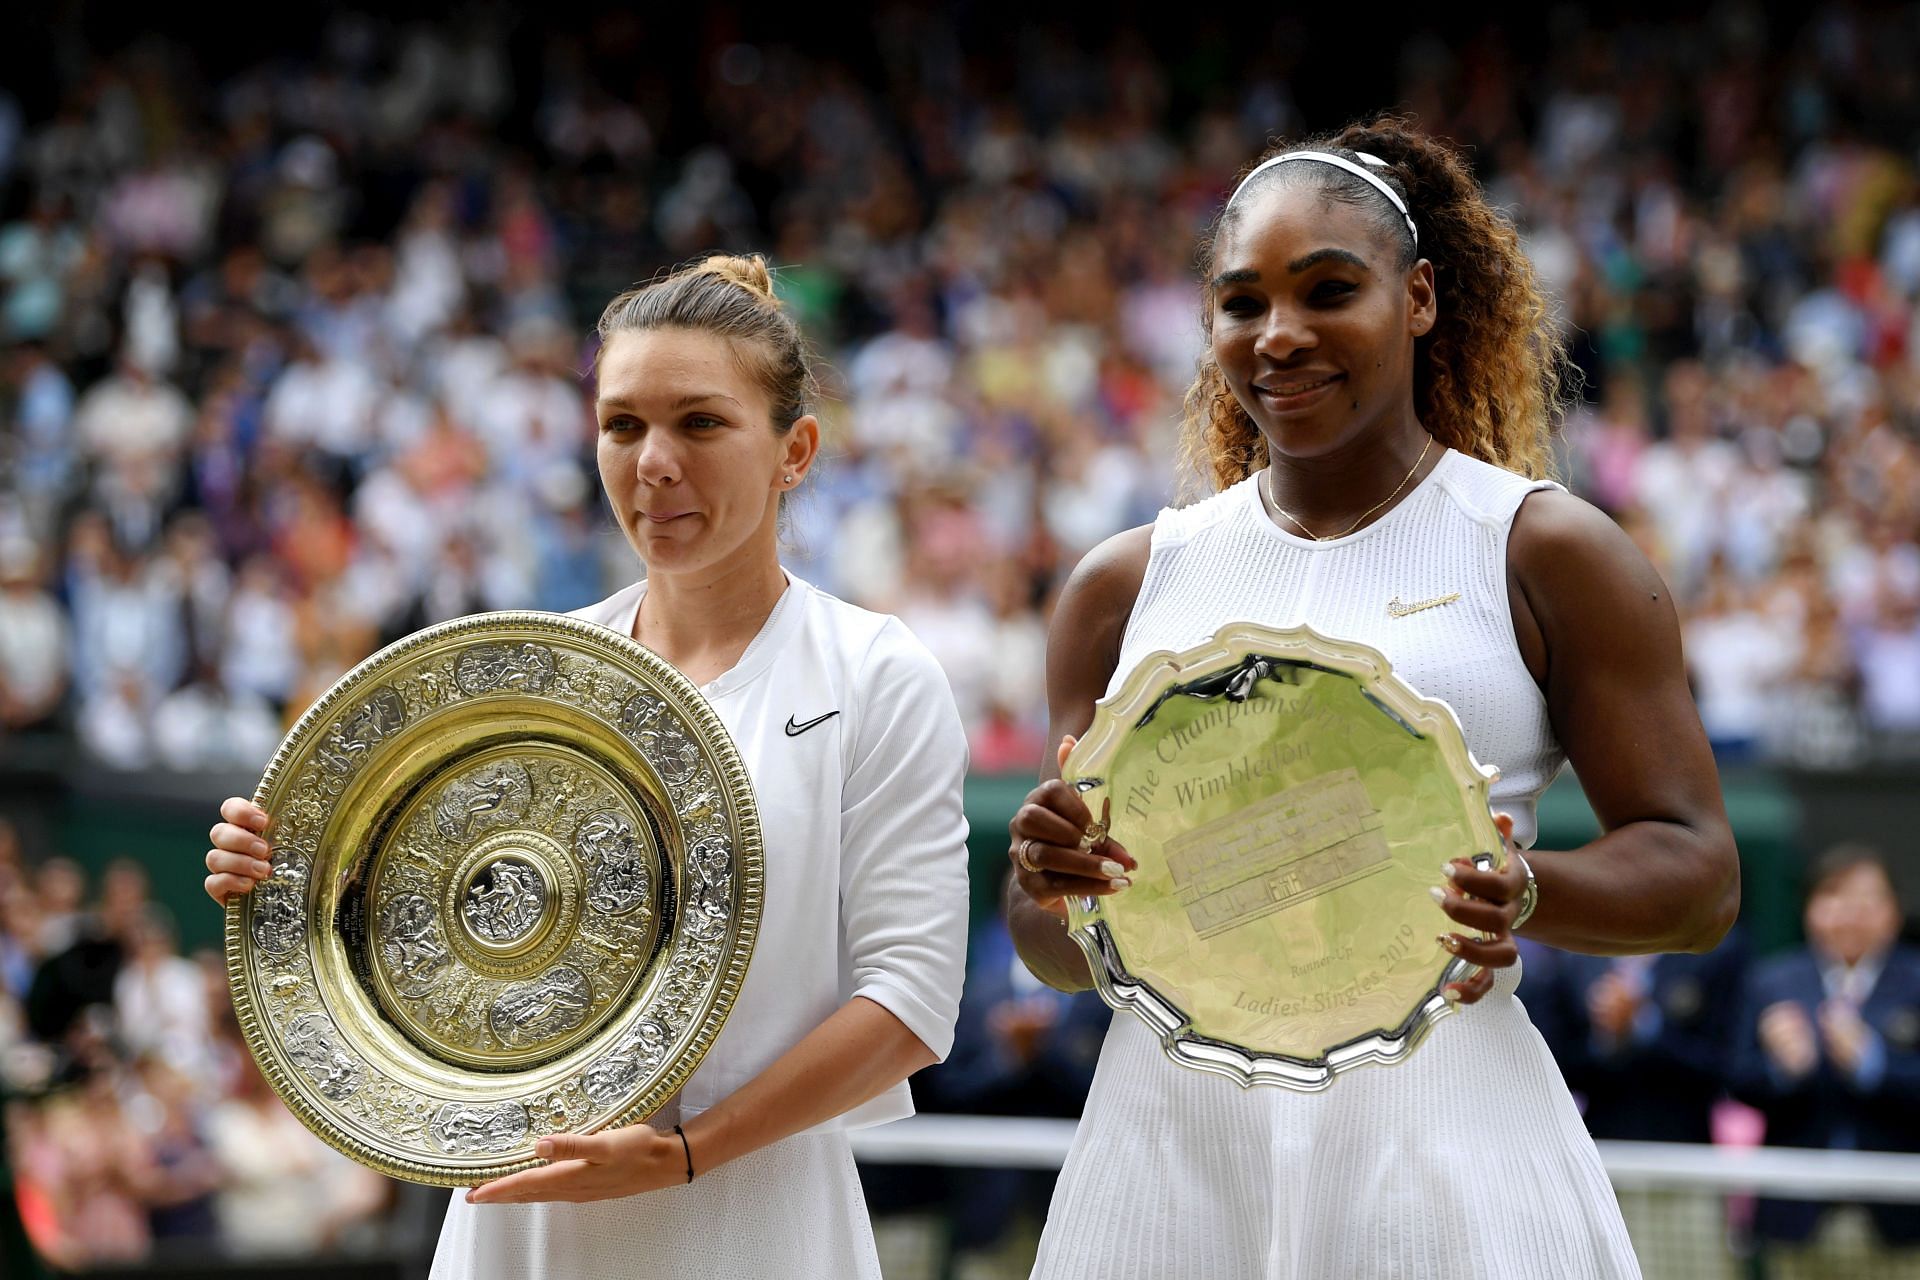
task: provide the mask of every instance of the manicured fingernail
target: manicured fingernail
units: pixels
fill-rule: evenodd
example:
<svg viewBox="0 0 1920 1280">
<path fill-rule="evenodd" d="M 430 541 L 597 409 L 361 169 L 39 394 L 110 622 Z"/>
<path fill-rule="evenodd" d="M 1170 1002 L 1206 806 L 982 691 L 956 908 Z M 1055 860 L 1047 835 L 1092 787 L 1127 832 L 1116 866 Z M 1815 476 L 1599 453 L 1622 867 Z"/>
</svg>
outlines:
<svg viewBox="0 0 1920 1280">
<path fill-rule="evenodd" d="M 1110 879 L 1109 883 L 1112 888 L 1117 891 L 1122 890 L 1130 886 L 1131 880 L 1125 877 L 1115 877 Z"/>
<path fill-rule="evenodd" d="M 1462 998 L 1461 994 L 1457 988 L 1450 986 L 1443 989 L 1443 998 L 1451 1005 L 1458 1005 Z"/>
<path fill-rule="evenodd" d="M 1437 939 L 1441 945 L 1449 951 L 1457 954 L 1460 948 L 1460 942 L 1456 936 L 1449 934 L 1439 935 Z"/>
<path fill-rule="evenodd" d="M 1457 868 L 1451 861 L 1442 866 L 1442 873 L 1450 879 L 1455 878 L 1457 874 Z"/>
<path fill-rule="evenodd" d="M 259 858 L 266 858 L 270 852 L 270 846 L 263 840 L 256 839 L 252 843 L 249 851 Z"/>
<path fill-rule="evenodd" d="M 1432 886 L 1429 891 L 1431 896 L 1435 902 L 1444 905 L 1447 900 L 1447 895 L 1444 889 L 1438 886 Z"/>
<path fill-rule="evenodd" d="M 470 1190 L 465 1195 L 465 1201 L 469 1204 L 473 1204 L 477 1203 L 474 1192 Z"/>
<path fill-rule="evenodd" d="M 1101 868 L 1102 874 L 1110 878 L 1124 877 L 1126 869 L 1120 862 L 1110 859 L 1102 861 Z"/>
<path fill-rule="evenodd" d="M 267 862 L 254 862 L 253 867 L 253 873 L 257 879 L 263 880 L 271 875 L 273 870 L 271 863 Z"/>
<path fill-rule="evenodd" d="M 536 1156 L 541 1159 L 551 1159 L 553 1150 L 552 1141 L 543 1139 L 536 1144 Z"/>
</svg>

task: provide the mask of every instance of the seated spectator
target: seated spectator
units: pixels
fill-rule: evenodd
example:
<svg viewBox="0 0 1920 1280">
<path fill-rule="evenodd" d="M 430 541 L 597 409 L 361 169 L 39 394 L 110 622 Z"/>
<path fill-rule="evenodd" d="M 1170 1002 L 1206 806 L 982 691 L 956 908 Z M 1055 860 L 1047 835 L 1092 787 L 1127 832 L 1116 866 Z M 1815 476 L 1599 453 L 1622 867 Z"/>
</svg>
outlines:
<svg viewBox="0 0 1920 1280">
<path fill-rule="evenodd" d="M 1745 969 L 1745 948 L 1737 931 L 1709 954 L 1602 957 L 1529 948 L 1520 993 L 1533 1022 L 1551 1047 L 1593 1137 L 1601 1139 L 1706 1143 L 1713 1141 L 1713 1113 L 1724 1093 L 1737 1005 Z M 1726 1235 L 1725 1211 L 1718 1198 L 1660 1188 L 1628 1188 L 1617 1191 L 1623 1218 L 1634 1240 L 1718 1240 Z M 1731 1258 L 1702 1255 L 1692 1262 L 1690 1280 L 1732 1280 Z"/>
<path fill-rule="evenodd" d="M 120 1038 L 128 1052 L 153 1056 L 159 1064 L 189 1078 L 206 1078 L 212 1066 L 209 1056 L 212 1022 L 199 966 L 177 952 L 174 920 L 165 908 L 149 904 L 141 911 L 132 930 L 131 946 L 113 984 L 113 998 Z"/>
<path fill-rule="evenodd" d="M 46 726 L 60 706 L 67 688 L 69 628 L 64 611 L 44 586 L 37 548 L 23 538 L 0 541 L 0 732 Z"/>
<path fill-rule="evenodd" d="M 150 737 L 158 761 L 167 768 L 176 770 L 229 769 L 246 773 L 263 770 L 281 739 L 281 724 L 266 700 L 251 692 L 231 690 L 221 682 L 217 665 L 209 661 L 200 661 L 189 680 L 160 700 L 153 712 Z"/>
<path fill-rule="evenodd" d="M 212 1107 L 208 1123 L 209 1144 L 229 1177 L 215 1202 L 226 1249 L 239 1258 L 299 1257 L 336 1246 L 344 1234 L 387 1202 L 391 1185 L 384 1178 L 331 1149 L 293 1117 L 248 1058 L 240 1091 L 224 1097 Z"/>
<path fill-rule="evenodd" d="M 1744 945 L 1737 932 L 1709 954 L 1609 957 L 1556 953 L 1549 958 L 1547 980 L 1536 987 L 1533 971 L 1527 974 L 1524 996 L 1530 1016 L 1552 1048 L 1572 1091 L 1584 1098 L 1583 1116 L 1594 1138 L 1704 1143 L 1712 1142 L 1712 1111 L 1723 1091 L 1746 958 Z"/>
<path fill-rule="evenodd" d="M 1082 1108 L 1111 1015 L 1095 993 L 1066 994 L 1041 984 L 1017 956 L 1003 920 L 996 911 L 976 926 L 970 938 L 968 967 L 953 1049 L 946 1061 L 921 1076 L 915 1086 L 931 1109 L 972 1114 L 1035 1116 L 1077 1116 Z M 1023 1205 L 1040 1215 L 1051 1199 L 1053 1172 L 998 1168 L 956 1171 L 951 1199 L 952 1247 L 961 1262 L 956 1274 L 965 1274 L 968 1255 L 987 1255 L 1007 1242 Z"/>
<path fill-rule="evenodd" d="M 1920 593 L 1903 591 L 1888 581 L 1878 593 L 1874 617 L 1855 631 L 1854 648 L 1861 675 L 1863 708 L 1869 726 L 1885 734 L 1920 736 Z"/>
<path fill-rule="evenodd" d="M 1903 919 L 1887 865 L 1878 852 L 1860 845 L 1840 845 L 1821 855 L 1812 868 L 1804 918 L 1807 947 L 1762 963 L 1748 980 L 1735 1050 L 1733 1090 L 1765 1115 L 1767 1142 L 1773 1146 L 1920 1152 L 1920 953 L 1897 942 Z M 1753 1221 L 1776 1275 L 1846 1274 L 1818 1268 L 1875 1263 L 1920 1269 L 1920 1206 L 1894 1204 L 1855 1205 L 1762 1199 Z"/>
<path fill-rule="evenodd" d="M 135 1105 L 142 1111 L 144 1143 L 128 1156 L 134 1165 L 140 1197 L 147 1209 L 149 1234 L 162 1257 L 166 1249 L 179 1244 L 215 1245 L 220 1232 L 213 1193 L 231 1178 L 214 1157 L 203 1134 L 204 1118 L 196 1097 L 195 1080 L 156 1059 L 142 1059 L 133 1071 Z M 200 1047 L 203 1056 L 208 1048 L 204 1039 Z"/>
</svg>

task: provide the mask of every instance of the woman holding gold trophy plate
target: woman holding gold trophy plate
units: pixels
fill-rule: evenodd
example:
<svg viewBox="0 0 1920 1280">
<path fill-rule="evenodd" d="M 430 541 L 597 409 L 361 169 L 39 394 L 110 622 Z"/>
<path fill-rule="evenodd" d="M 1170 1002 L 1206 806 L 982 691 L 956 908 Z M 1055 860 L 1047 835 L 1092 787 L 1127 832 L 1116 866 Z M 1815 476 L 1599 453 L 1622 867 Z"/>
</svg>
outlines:
<svg viewBox="0 0 1920 1280">
<path fill-rule="evenodd" d="M 1660 577 L 1612 521 L 1542 478 L 1566 368 L 1562 338 L 1515 235 L 1450 148 L 1391 118 L 1277 149 L 1247 173 L 1221 213 L 1204 258 L 1206 355 L 1188 399 L 1187 456 L 1219 492 L 1097 547 L 1071 576 L 1051 627 L 1047 683 L 1061 760 L 1147 655 L 1190 651 L 1232 623 L 1298 628 L 1376 649 L 1412 689 L 1450 705 L 1476 761 L 1500 770 L 1490 795 L 1506 857 L 1437 859 L 1428 874 L 1436 901 L 1413 946 L 1464 967 L 1440 995 L 1471 1010 L 1437 1021 L 1416 1054 L 1342 1075 L 1319 1093 L 1255 1086 L 1173 1064 L 1145 1020 L 1115 1016 L 1073 1149 L 1057 1187 L 1035 1274 L 1045 1280 L 1319 1280 L 1323 1277 L 1631 1277 L 1639 1272 L 1609 1185 L 1555 1064 L 1518 1001 L 1514 924 L 1548 945 L 1605 955 L 1711 948 L 1730 926 L 1738 904 L 1738 867 L 1710 753 L 1685 682 L 1675 615 Z M 1159 873 L 1107 838 L 1075 788 L 1054 776 L 1033 791 L 1011 824 L 1010 927 L 1030 968 L 1062 990 L 1093 985 L 1088 959 L 1067 929 L 1068 899 L 1103 898 L 1122 910 L 1133 879 Z M 1606 834 L 1580 850 L 1533 852 L 1535 801 L 1565 761 L 1574 766 Z"/>
<path fill-rule="evenodd" d="M 967 747 L 951 694 L 933 658 L 897 620 L 850 607 L 784 572 L 777 555 L 780 506 L 815 461 L 820 431 L 805 402 L 813 386 L 801 338 L 759 258 L 714 258 L 615 299 L 601 318 L 596 401 L 599 471 L 615 517 L 648 570 L 645 580 L 574 616 L 639 641 L 699 688 L 750 772 L 763 847 L 764 909 L 730 1016 L 679 1091 L 645 1122 L 581 1133 L 554 1127 L 525 1150 L 521 1169 L 452 1199 L 432 1273 L 447 1280 L 546 1276 L 580 1280 L 758 1275 L 878 1278 L 875 1248 L 845 1130 L 911 1114 L 906 1078 L 950 1049 L 963 971 L 967 902 L 962 789 Z M 235 797 L 213 831 L 206 889 L 217 901 L 274 885 L 276 815 Z M 508 859 L 466 904 L 496 923 L 538 915 L 541 883 Z M 594 827 L 575 839 L 608 842 L 611 831 Z"/>
</svg>

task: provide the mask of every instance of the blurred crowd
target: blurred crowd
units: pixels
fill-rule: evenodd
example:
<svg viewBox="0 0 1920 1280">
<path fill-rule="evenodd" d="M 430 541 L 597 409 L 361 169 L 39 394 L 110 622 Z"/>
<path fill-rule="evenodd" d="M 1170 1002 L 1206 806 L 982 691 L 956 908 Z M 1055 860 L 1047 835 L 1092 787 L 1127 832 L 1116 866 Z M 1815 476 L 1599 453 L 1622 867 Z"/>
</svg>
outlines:
<svg viewBox="0 0 1920 1280">
<path fill-rule="evenodd" d="M 1524 942 L 1520 998 L 1551 1049 L 1596 1139 L 1749 1144 L 1828 1150 L 1920 1152 L 1920 949 L 1902 943 L 1904 917 L 1887 859 L 1872 847 L 1844 842 L 1820 853 L 1806 868 L 1802 922 L 1805 945 L 1769 956 L 1752 956 L 1739 929 L 1710 954 L 1606 957 L 1562 953 Z M 1629 1191 L 1620 1196 L 1629 1229 L 1641 1241 L 1686 1234 L 1710 1240 L 1726 1236 L 1767 1257 L 1766 1275 L 1788 1280 L 1804 1276 L 1920 1275 L 1920 1204 L 1761 1199 L 1730 1216 L 1711 1200 Z M 1696 1280 L 1736 1274 L 1728 1257 L 1726 1266 L 1689 1267 Z"/>
<path fill-rule="evenodd" d="M 717 36 L 665 67 L 632 14 L 522 26 L 504 9 L 437 24 L 340 13 L 310 46 L 214 75 L 182 43 L 152 38 L 62 67 L 58 94 L 38 105 L 0 85 L 0 733 L 74 742 L 108 767 L 257 771 L 303 707 L 381 642 L 479 608 L 578 608 L 640 572 L 598 498 L 587 382 L 592 321 L 617 290 L 713 248 L 767 252 L 820 357 L 831 455 L 792 506 L 787 558 L 797 573 L 854 602 L 901 615 L 950 676 L 981 771 L 1031 771 L 1044 750 L 1043 648 L 1051 597 L 1085 550 L 1194 490 L 1173 461 L 1179 407 L 1200 344 L 1193 246 L 1236 172 L 1272 135 L 1332 124 L 1295 97 L 1290 60 L 1259 40 L 1169 52 L 1126 32 L 1092 41 L 1041 27 L 981 50 L 941 10 L 882 6 L 859 60 Z M 1920 752 L 1920 9 L 1828 7 L 1789 27 L 1736 3 L 1705 19 L 1587 30 L 1565 9 L 1538 55 L 1489 32 L 1389 50 L 1399 103 L 1465 146 L 1559 301 L 1586 383 L 1559 447 L 1561 477 L 1628 528 L 1671 584 L 1702 715 L 1721 758 L 1835 766 Z M 93 888 L 72 862 L 19 848 L 0 825 L 0 1077 L 41 1100 L 8 1111 L 22 1211 L 41 1249 L 63 1264 L 140 1257 L 183 1239 L 254 1254 L 365 1241 L 393 1189 L 314 1141 L 266 1091 L 237 1040 L 218 956 L 181 956 L 136 864 L 115 864 Z M 1797 971 L 1739 1027 L 1746 960 L 1722 955 L 1697 971 L 1678 961 L 1541 965 L 1529 998 L 1594 1118 L 1653 1068 L 1789 1111 L 1812 1090 L 1910 1087 L 1920 993 L 1874 1024 L 1866 994 Z M 962 1111 L 1075 1114 L 1106 1011 L 1034 986 L 990 920 L 981 923 L 955 1060 L 922 1082 L 923 1102 Z M 987 1250 L 1046 1194 L 1028 1173 L 973 1177 L 957 1248 Z M 1816 1135 L 1819 1144 L 1879 1144 L 1856 1120 Z M 1622 1056 L 1679 1034 L 1694 1059 Z"/>
<path fill-rule="evenodd" d="M 422 1247 L 437 1224 L 426 1220 L 410 1237 L 400 1186 L 350 1161 L 309 1133 L 279 1101 L 252 1064 L 234 1019 L 223 958 L 214 950 L 181 955 L 170 915 L 150 899 L 147 868 L 126 859 L 107 864 L 94 885 L 74 861 L 28 849 L 0 820 L 0 1096 L 19 1212 L 35 1248 L 63 1268 L 158 1259 L 267 1259 Z M 1755 957 L 1737 932 L 1711 954 L 1611 958 L 1571 955 L 1526 943 L 1522 997 L 1598 1138 L 1920 1152 L 1920 950 L 1902 944 L 1903 914 L 1884 859 L 1871 848 L 1841 844 L 1814 860 L 1806 880 L 1803 947 Z M 1063 996 L 1030 976 L 996 913 L 975 922 L 955 1047 L 947 1061 L 914 1079 L 920 1111 L 1009 1116 L 1078 1116 L 1112 1015 L 1092 992 Z M 1920 1267 L 1920 1205 L 1764 1200 L 1733 1221 L 1715 1197 L 1660 1198 L 1621 1197 L 1637 1240 L 1717 1257 L 1728 1232 L 1785 1265 L 1858 1257 Z M 1050 1193 L 1051 1173 L 1015 1168 L 924 1170 L 887 1167 L 868 1183 L 869 1206 L 882 1220 L 936 1222 L 930 1233 L 957 1277 L 1024 1274 Z"/>
<path fill-rule="evenodd" d="M 0 726 L 72 735 L 107 766 L 255 770 L 305 703 L 385 639 L 478 608 L 577 608 L 639 572 L 598 498 L 584 371 L 598 308 L 622 286 L 715 247 L 768 252 L 822 359 L 832 457 L 795 506 L 788 553 L 795 570 L 853 601 L 902 615 L 950 674 L 982 770 L 1032 768 L 1043 739 L 1042 648 L 1051 594 L 1084 550 L 1182 493 L 1171 442 L 1199 340 L 1192 250 L 1231 177 L 1273 134 L 1304 127 L 1283 60 L 1260 44 L 1171 58 L 1124 32 L 1091 45 L 1036 27 L 1005 48 L 971 53 L 942 12 L 890 6 L 877 15 L 871 63 L 713 38 L 657 82 L 631 73 L 646 30 L 623 14 L 530 29 L 500 10 L 443 26 L 337 14 L 310 48 L 211 76 L 180 43 L 152 38 L 74 64 L 43 108 L 0 94 Z M 1794 28 L 1736 4 L 1707 21 L 1553 32 L 1537 68 L 1495 34 L 1404 45 L 1397 96 L 1428 128 L 1472 147 L 1477 173 L 1518 224 L 1580 352 L 1586 399 L 1562 436 L 1562 475 L 1632 530 L 1674 587 L 1704 719 L 1722 754 L 1839 765 L 1920 742 L 1920 181 L 1916 181 L 1920 24 L 1913 9 L 1824 9 Z"/>
<path fill-rule="evenodd" d="M 299 1258 L 330 1250 L 369 1249 L 386 1242 L 395 1184 L 338 1154 L 307 1131 L 277 1097 L 252 1063 L 234 1018 L 223 957 L 212 950 L 180 955 L 171 914 L 150 899 L 147 869 L 127 859 L 108 865 L 95 887 L 77 864 L 62 857 L 28 857 L 11 826 L 0 820 L 0 1090 L 17 1206 L 29 1240 L 49 1263 L 71 1269 L 148 1260 Z"/>
</svg>

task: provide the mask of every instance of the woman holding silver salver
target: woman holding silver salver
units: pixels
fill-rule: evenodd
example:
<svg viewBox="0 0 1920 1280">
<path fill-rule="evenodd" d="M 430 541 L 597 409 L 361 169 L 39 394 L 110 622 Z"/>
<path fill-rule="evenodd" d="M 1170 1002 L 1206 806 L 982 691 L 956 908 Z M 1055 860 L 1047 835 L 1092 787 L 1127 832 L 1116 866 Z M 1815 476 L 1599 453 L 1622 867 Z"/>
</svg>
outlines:
<svg viewBox="0 0 1920 1280">
<path fill-rule="evenodd" d="M 1738 867 L 1710 753 L 1686 684 L 1674 611 L 1657 572 L 1608 518 L 1542 478 L 1566 368 L 1563 342 L 1518 241 L 1453 150 L 1400 121 L 1386 118 L 1316 142 L 1278 148 L 1249 171 L 1222 211 L 1204 258 L 1207 355 L 1188 399 L 1187 456 L 1220 492 L 1112 539 L 1084 559 L 1064 591 L 1051 628 L 1047 684 L 1062 760 L 1096 706 L 1149 652 L 1187 650 L 1228 622 L 1298 625 L 1377 648 L 1415 688 L 1452 706 L 1476 759 L 1501 770 L 1491 796 L 1510 857 L 1497 873 L 1453 860 L 1431 920 L 1440 946 L 1476 967 L 1445 996 L 1477 1008 L 1437 1023 L 1424 1046 L 1399 1066 L 1354 1071 L 1320 1094 L 1250 1087 L 1172 1064 L 1141 1018 L 1115 1016 L 1073 1149 L 1058 1183 L 1035 1274 L 1045 1280 L 1319 1280 L 1323 1277 L 1634 1277 L 1639 1271 L 1608 1182 L 1554 1062 L 1513 994 L 1519 974 L 1512 929 L 1529 903 L 1528 936 L 1559 947 L 1608 954 L 1710 949 L 1738 908 Z M 1067 896 L 1126 893 L 1134 860 L 1112 840 L 1080 848 L 1092 815 L 1056 775 L 1034 790 L 1012 823 L 1010 927 L 1033 972 L 1062 990 L 1091 986 L 1087 962 L 1063 924 Z M 1606 832 L 1575 852 L 1533 853 L 1536 797 L 1570 760 Z"/>
</svg>

